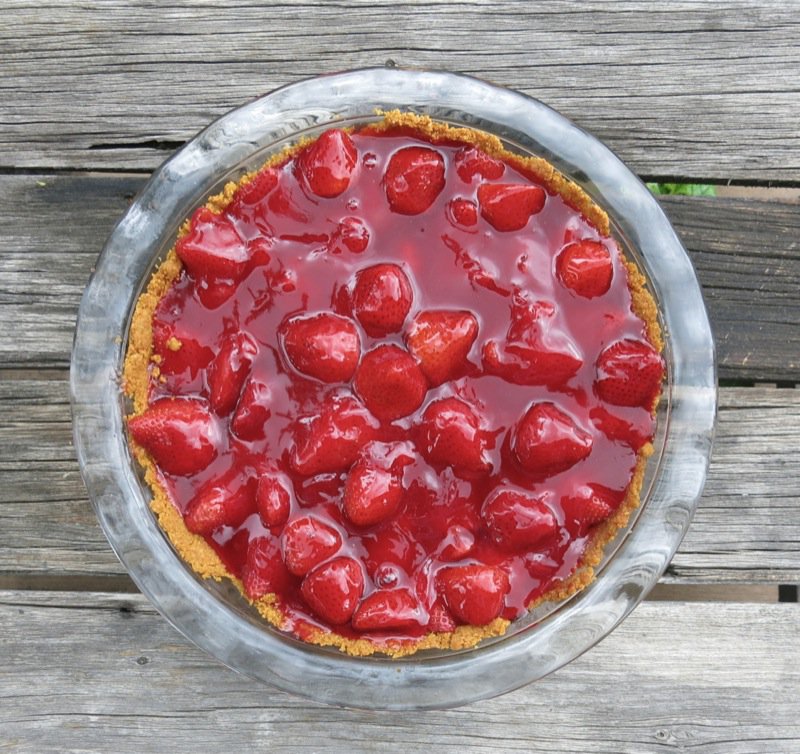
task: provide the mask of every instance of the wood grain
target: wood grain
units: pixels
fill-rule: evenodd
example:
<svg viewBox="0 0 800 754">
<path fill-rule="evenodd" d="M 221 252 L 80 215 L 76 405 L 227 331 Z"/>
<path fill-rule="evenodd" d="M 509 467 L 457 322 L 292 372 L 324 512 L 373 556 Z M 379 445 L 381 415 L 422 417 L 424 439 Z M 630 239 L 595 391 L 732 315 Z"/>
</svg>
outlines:
<svg viewBox="0 0 800 754">
<path fill-rule="evenodd" d="M 658 176 L 796 182 L 800 163 L 800 133 L 797 128 L 800 69 L 800 30 L 797 1 L 677 2 L 658 7 L 644 1 L 529 4 L 491 0 L 419 2 L 356 0 L 346 3 L 315 3 L 293 0 L 264 5 L 253 0 L 227 4 L 223 14 L 216 2 L 183 0 L 94 0 L 83 2 L 5 0 L 0 35 L 3 112 L 0 134 L 0 168 L 152 169 L 174 148 L 228 110 L 274 88 L 329 71 L 386 64 L 444 69 L 476 75 L 541 99 L 608 143 L 637 173 Z"/>
<path fill-rule="evenodd" d="M 800 441 L 800 389 L 749 388 L 725 388 L 721 390 L 718 432 L 707 486 L 690 530 L 664 579 L 666 583 L 693 584 L 800 583 L 800 466 L 796 457 Z M 60 380 L 0 380 L 0 410 L 5 420 L 0 426 L 0 576 L 19 585 L 42 577 L 111 578 L 125 574 L 106 542 L 84 491 L 73 455 L 66 383 Z"/>
<path fill-rule="evenodd" d="M 78 304 L 96 258 L 112 228 L 142 184 L 143 178 L 129 175 L 74 174 L 64 175 L 0 175 L 0 201 L 7 210 L 0 215 L 0 368 L 67 368 Z M 703 286 L 718 347 L 720 378 L 739 380 L 798 381 L 800 377 L 800 213 L 797 203 L 681 197 L 664 197 L 663 205 L 690 252 Z"/>
<path fill-rule="evenodd" d="M 616 631 L 582 657 L 547 678 L 499 698 L 443 712 L 375 713 L 324 707 L 272 689 L 231 672 L 188 644 L 138 595 L 75 593 L 0 592 L 0 643 L 5 658 L 0 670 L 4 701 L 0 708 L 0 729 L 5 747 L 15 752 L 107 751 L 112 739 L 114 752 L 260 751 L 281 752 L 476 752 L 502 754 L 513 751 L 555 754 L 625 754 L 671 750 L 713 754 L 790 754 L 800 747 L 796 700 L 800 682 L 796 650 L 800 635 L 797 604 L 642 603 Z"/>
</svg>

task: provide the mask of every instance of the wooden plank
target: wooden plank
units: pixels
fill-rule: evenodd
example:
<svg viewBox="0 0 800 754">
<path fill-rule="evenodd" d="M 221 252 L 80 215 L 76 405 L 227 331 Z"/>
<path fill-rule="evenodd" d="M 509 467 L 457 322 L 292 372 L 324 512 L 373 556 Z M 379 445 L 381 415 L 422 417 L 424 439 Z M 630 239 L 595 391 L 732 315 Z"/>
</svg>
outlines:
<svg viewBox="0 0 800 754">
<path fill-rule="evenodd" d="M 17 752 L 106 751 L 113 736 L 115 752 L 168 751 L 172 752 L 268 750 L 272 752 L 477 752 L 499 754 L 512 751 L 557 754 L 645 752 L 671 748 L 708 754 L 788 754 L 800 749 L 800 727 L 796 704 L 800 678 L 796 649 L 800 636 L 797 604 L 644 603 L 595 649 L 549 677 L 502 697 L 447 711 L 378 713 L 331 708 L 308 702 L 237 675 L 187 643 L 137 595 L 74 593 L 0 592 L 0 635 L 5 658 L 0 670 L 4 701 L 0 709 L 0 726 L 6 746 Z"/>
<path fill-rule="evenodd" d="M 325 72 L 385 64 L 453 70 L 476 75 L 542 99 L 609 144 L 637 173 L 660 176 L 795 181 L 800 163 L 800 138 L 796 116 L 800 102 L 800 31 L 797 1 L 674 3 L 658 8 L 644 1 L 529 4 L 487 0 L 432 3 L 356 0 L 346 3 L 311 3 L 301 0 L 270 3 L 269 10 L 251 0 L 229 4 L 221 14 L 217 3 L 186 0 L 93 0 L 89 2 L 6 0 L 0 37 L 4 111 L 0 142 L 0 167 L 153 169 L 169 151 L 226 111 L 273 88 Z"/>
<path fill-rule="evenodd" d="M 717 438 L 707 486 L 690 530 L 664 579 L 668 583 L 740 584 L 744 583 L 800 583 L 800 466 L 796 451 L 800 444 L 800 389 L 722 388 Z M 83 579 L 117 577 L 125 574 L 104 539 L 80 481 L 72 450 L 67 388 L 65 381 L 0 380 L 0 411 L 5 420 L 0 425 L 0 577 L 18 579 L 74 577 Z"/>
<path fill-rule="evenodd" d="M 112 228 L 144 181 L 141 177 L 127 175 L 74 174 L 68 175 L 0 175 L 0 201 L 7 211 L 0 215 L 0 365 L 9 368 L 67 367 L 78 303 L 96 258 Z M 800 249 L 800 214 L 797 203 L 665 196 L 662 203 L 689 250 L 703 285 L 719 350 L 720 378 L 797 381 L 800 377 Z"/>
</svg>

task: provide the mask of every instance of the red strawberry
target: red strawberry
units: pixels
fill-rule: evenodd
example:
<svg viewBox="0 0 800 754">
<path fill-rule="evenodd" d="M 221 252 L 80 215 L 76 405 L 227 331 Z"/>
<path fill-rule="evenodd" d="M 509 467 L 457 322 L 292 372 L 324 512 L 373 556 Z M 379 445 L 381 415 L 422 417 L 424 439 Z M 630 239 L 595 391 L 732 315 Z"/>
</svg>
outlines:
<svg viewBox="0 0 800 754">
<path fill-rule="evenodd" d="M 502 548 L 510 550 L 532 550 L 554 538 L 558 531 L 558 523 L 552 509 L 546 504 L 544 495 L 537 496 L 519 491 L 500 488 L 491 493 L 484 503 L 481 514 L 485 520 L 491 539 Z"/>
<path fill-rule="evenodd" d="M 390 444 L 372 443 L 366 446 L 360 457 L 351 468 L 346 481 L 343 498 L 344 511 L 351 522 L 359 526 L 370 526 L 385 520 L 394 515 L 402 501 L 403 494 L 402 479 L 403 466 L 413 462 L 409 444 L 399 442 Z"/>
<path fill-rule="evenodd" d="M 222 526 L 238 527 L 256 509 L 255 498 L 255 478 L 249 478 L 242 483 L 234 484 L 228 477 L 209 481 L 199 490 L 188 506 L 184 515 L 184 521 L 188 530 L 199 535 L 209 536 L 217 529 Z"/>
<path fill-rule="evenodd" d="M 305 516 L 295 519 L 288 523 L 282 532 L 282 546 L 284 561 L 289 571 L 298 576 L 303 576 L 320 563 L 334 555 L 340 549 L 342 542 L 341 535 L 336 529 L 317 518 L 310 516 Z"/>
<path fill-rule="evenodd" d="M 251 441 L 264 438 L 264 426 L 271 415 L 271 404 L 272 398 L 270 388 L 264 383 L 250 378 L 246 384 L 242 393 L 231 420 L 230 426 L 233 433 L 242 440 Z"/>
<path fill-rule="evenodd" d="M 580 296 L 587 298 L 593 298 L 604 294 L 609 290 L 613 274 L 613 267 L 610 252 L 603 243 L 586 239 L 567 245 L 559 254 L 556 259 L 556 273 L 562 284 Z"/>
<path fill-rule="evenodd" d="M 346 623 L 351 618 L 362 595 L 364 586 L 364 578 L 360 564 L 351 557 L 340 557 L 318 567 L 307 575 L 301 584 L 301 593 L 306 602 L 317 615 L 329 623 L 335 625 Z"/>
<path fill-rule="evenodd" d="M 266 473 L 259 477 L 256 490 L 256 502 L 259 515 L 264 526 L 269 527 L 282 526 L 289 517 L 291 505 L 291 483 L 285 475 L 277 473 Z"/>
<path fill-rule="evenodd" d="M 481 428 L 479 418 L 470 406 L 458 398 L 449 397 L 433 401 L 424 411 L 419 428 L 420 439 L 419 443 L 421 452 L 430 462 L 452 467 L 456 472 L 483 473 L 490 471 L 491 463 L 486 454 L 491 440 L 491 433 Z"/>
<path fill-rule="evenodd" d="M 412 146 L 400 149 L 391 156 L 384 178 L 384 182 L 387 198 L 392 211 L 400 214 L 413 215 L 422 213 L 431 206 L 445 185 L 445 172 L 444 159 L 440 153 L 427 147 Z"/>
<path fill-rule="evenodd" d="M 272 190 L 278 185 L 278 171 L 272 168 L 268 168 L 252 175 L 246 183 L 241 183 L 235 194 L 231 203 L 226 210 L 226 214 L 230 217 L 239 217 L 245 214 L 245 208 L 250 208 L 261 203 Z"/>
<path fill-rule="evenodd" d="M 475 226 L 478 221 L 478 208 L 476 204 L 469 200 L 461 198 L 454 198 L 448 205 L 448 212 L 449 218 L 454 225 L 469 228 Z"/>
<path fill-rule="evenodd" d="M 357 163 L 358 156 L 356 147 L 348 134 L 341 130 L 333 129 L 325 132 L 309 147 L 296 158 L 296 166 L 305 179 L 311 191 L 318 196 L 325 198 L 332 198 L 340 195 L 348 188 Z"/>
<path fill-rule="evenodd" d="M 576 531 L 579 536 L 583 534 L 590 528 L 608 518 L 618 507 L 623 496 L 599 485 L 590 484 L 581 486 L 572 494 L 561 499 L 561 506 L 564 512 L 565 524 Z"/>
<path fill-rule="evenodd" d="M 375 591 L 363 600 L 352 617 L 352 625 L 357 631 L 382 630 L 404 628 L 421 624 L 422 612 L 417 601 L 407 589 L 395 589 L 393 590 L 381 590 Z"/>
<path fill-rule="evenodd" d="M 346 250 L 356 254 L 361 254 L 366 250 L 370 239 L 370 232 L 364 221 L 356 217 L 345 217 L 338 224 L 336 229 L 333 233 L 328 246 L 331 253 L 338 254 Z"/>
<path fill-rule="evenodd" d="M 250 600 L 256 600 L 267 594 L 284 594 L 292 580 L 282 560 L 280 548 L 276 539 L 268 536 L 255 537 L 249 541 L 245 563 L 241 576 L 245 593 Z"/>
<path fill-rule="evenodd" d="M 235 279 L 240 278 L 245 271 L 249 260 L 247 248 L 230 221 L 223 216 L 214 214 L 208 207 L 200 207 L 191 218 L 189 232 L 178 240 L 175 248 L 178 255 L 193 276 L 208 276 Z"/>
<path fill-rule="evenodd" d="M 356 392 L 373 415 L 382 421 L 392 421 L 411 414 L 419 408 L 425 397 L 428 386 L 425 377 L 415 359 L 406 351 L 395 345 L 380 345 L 366 354 L 362 359 L 355 375 L 354 386 Z"/>
<path fill-rule="evenodd" d="M 411 307 L 413 296 L 411 285 L 406 275 L 400 267 L 394 264 L 379 264 L 360 270 L 356 275 L 352 298 L 352 312 L 370 337 L 381 337 L 400 330 Z"/>
<path fill-rule="evenodd" d="M 356 326 L 352 321 L 333 313 L 323 312 L 318 314 L 298 316 L 289 319 L 281 328 L 284 349 L 291 364 L 300 372 L 326 383 L 347 382 L 353 377 L 360 355 L 360 340 Z"/>
<path fill-rule="evenodd" d="M 572 342 L 555 324 L 556 309 L 551 303 L 543 301 L 532 301 L 525 295 L 517 293 L 512 296 L 511 309 L 511 318 L 505 342 L 489 341 L 484 345 L 482 356 L 485 370 L 515 384 L 528 385 L 546 385 L 554 389 L 562 387 L 583 365 Z"/>
<path fill-rule="evenodd" d="M 564 471 L 589 455 L 592 448 L 592 436 L 577 425 L 573 419 L 550 402 L 533 403 L 517 426 L 512 442 L 513 451 L 520 464 L 527 470 L 537 475 L 548 476 Z"/>
<path fill-rule="evenodd" d="M 220 440 L 218 428 L 205 402 L 197 399 L 175 398 L 163 398 L 154 402 L 141 414 L 129 419 L 128 426 L 134 441 L 148 451 L 163 472 L 180 476 L 187 476 L 207 467 L 217 456 L 217 448 Z"/>
<path fill-rule="evenodd" d="M 211 406 L 218 415 L 225 416 L 233 410 L 253 362 L 258 352 L 257 344 L 251 336 L 242 332 L 237 332 L 227 336 L 216 356 L 209 366 L 207 376 L 208 380 Z"/>
<path fill-rule="evenodd" d="M 482 216 L 498 231 L 515 231 L 524 228 L 532 215 L 536 214 L 543 209 L 545 201 L 545 191 L 541 187 L 522 184 L 481 184 L 478 188 L 477 194 Z"/>
<path fill-rule="evenodd" d="M 651 414 L 639 411 L 634 418 L 629 420 L 613 414 L 600 405 L 590 409 L 589 416 L 591 421 L 606 437 L 615 442 L 621 442 L 628 445 L 635 451 L 639 451 L 653 436 L 655 428 L 655 419 Z"/>
<path fill-rule="evenodd" d="M 408 349 L 418 361 L 423 372 L 431 385 L 437 386 L 458 376 L 467 365 L 467 356 L 478 334 L 478 323 L 474 315 L 465 311 L 453 311 L 435 310 L 422 312 L 416 316 L 409 326 L 406 338 Z"/>
<path fill-rule="evenodd" d="M 622 406 L 637 406 L 652 409 L 660 390 L 664 371 L 664 364 L 660 354 L 647 343 L 638 340 L 624 339 L 613 343 L 601 352 L 597 362 L 597 377 L 595 388 L 598 396 L 606 402 Z"/>
<path fill-rule="evenodd" d="M 456 624 L 452 616 L 443 604 L 437 602 L 431 608 L 429 612 L 429 621 L 427 625 L 428 631 L 435 633 L 450 633 L 455 630 Z"/>
<path fill-rule="evenodd" d="M 232 281 L 219 278 L 212 276 L 203 276 L 197 275 L 195 281 L 195 292 L 197 297 L 204 307 L 208 309 L 213 310 L 219 307 L 231 298 L 237 289 L 236 283 Z"/>
<path fill-rule="evenodd" d="M 470 183 L 476 174 L 485 179 L 494 180 L 499 179 L 505 171 L 505 165 L 474 146 L 470 145 L 463 147 L 456 152 L 454 159 L 457 173 L 463 181 Z"/>
<path fill-rule="evenodd" d="M 475 625 L 484 625 L 489 623 L 500 615 L 504 606 L 505 597 L 510 589 L 508 577 L 504 571 L 496 567 L 485 565 L 466 565 L 443 568 L 439 573 L 437 579 L 441 593 L 448 608 L 455 618 L 466 624 Z"/>
<path fill-rule="evenodd" d="M 323 473 L 343 471 L 349 468 L 356 459 L 361 448 L 375 438 L 377 424 L 365 407 L 352 397 L 328 399 L 316 415 L 299 419 L 295 426 L 295 444 L 290 453 L 290 463 L 294 471 L 307 476 Z"/>
</svg>

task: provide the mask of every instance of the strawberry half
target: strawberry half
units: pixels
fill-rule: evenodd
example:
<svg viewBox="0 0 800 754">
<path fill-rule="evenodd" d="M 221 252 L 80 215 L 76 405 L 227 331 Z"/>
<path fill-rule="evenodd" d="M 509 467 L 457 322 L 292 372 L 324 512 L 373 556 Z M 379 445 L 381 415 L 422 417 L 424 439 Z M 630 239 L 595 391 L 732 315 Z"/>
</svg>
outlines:
<svg viewBox="0 0 800 754">
<path fill-rule="evenodd" d="M 359 631 L 384 630 L 403 628 L 421 624 L 422 611 L 415 597 L 406 589 L 376 590 L 363 600 L 352 617 L 352 627 Z"/>
<path fill-rule="evenodd" d="M 291 573 L 298 576 L 303 576 L 316 566 L 334 555 L 341 548 L 342 540 L 340 533 L 335 529 L 317 518 L 310 516 L 304 516 L 293 520 L 284 528 L 281 539 L 284 562 Z"/>
<path fill-rule="evenodd" d="M 359 526 L 370 526 L 390 518 L 398 509 L 403 498 L 402 476 L 403 466 L 413 462 L 408 443 L 369 443 L 350 470 L 346 481 L 343 497 L 343 507 L 346 515 L 351 522 Z"/>
<path fill-rule="evenodd" d="M 606 402 L 622 406 L 637 406 L 652 410 L 660 390 L 664 372 L 664 363 L 660 354 L 647 343 L 639 340 L 625 339 L 613 343 L 602 351 L 597 361 L 597 376 L 595 387 L 598 396 Z"/>
<path fill-rule="evenodd" d="M 231 222 L 224 216 L 215 214 L 205 206 L 196 210 L 191 219 L 189 232 L 177 241 L 175 251 L 191 274 L 196 277 L 210 276 L 237 280 L 245 273 L 249 260 L 249 256 L 246 245 L 242 240 Z"/>
<path fill-rule="evenodd" d="M 408 215 L 417 215 L 428 209 L 445 186 L 445 170 L 444 159 L 440 153 L 427 147 L 410 146 L 401 149 L 394 153 L 390 159 L 384 177 L 384 184 L 387 198 L 391 209 L 396 213 Z"/>
<path fill-rule="evenodd" d="M 604 294 L 610 289 L 613 273 L 613 267 L 610 252 L 603 243 L 586 239 L 567 245 L 559 254 L 556 259 L 556 275 L 563 285 L 578 295 L 587 298 L 593 298 Z"/>
<path fill-rule="evenodd" d="M 499 546 L 509 551 L 533 550 L 553 539 L 559 531 L 558 523 L 553 511 L 546 503 L 544 495 L 537 496 L 510 489 L 497 489 L 485 501 L 481 513 L 486 523 L 490 537 Z"/>
<path fill-rule="evenodd" d="M 340 195 L 348 188 L 358 160 L 357 150 L 350 136 L 343 130 L 333 129 L 325 132 L 309 147 L 296 158 L 296 166 L 304 178 L 310 190 L 319 197 L 332 198 Z"/>
<path fill-rule="evenodd" d="M 449 218 L 452 224 L 465 228 L 470 228 L 475 226 L 478 221 L 478 208 L 476 204 L 470 200 L 462 198 L 454 198 L 449 202 L 447 210 Z"/>
<path fill-rule="evenodd" d="M 506 595 L 510 589 L 509 579 L 505 571 L 493 566 L 476 564 L 443 568 L 438 574 L 437 581 L 440 591 L 449 610 L 455 618 L 466 624 L 479 626 L 488 624 L 500 615 L 503 609 Z"/>
<path fill-rule="evenodd" d="M 327 383 L 347 382 L 352 378 L 359 360 L 361 345 L 357 329 L 354 323 L 344 317 L 327 312 L 317 314 L 297 316 L 290 319 L 282 326 L 281 333 L 284 349 L 291 364 L 301 373 Z"/>
<path fill-rule="evenodd" d="M 225 416 L 234 409 L 245 381 L 258 351 L 257 345 L 254 339 L 246 333 L 236 332 L 226 337 L 219 351 L 209 366 L 207 374 L 211 407 L 220 416 Z"/>
<path fill-rule="evenodd" d="M 355 254 L 361 254 L 366 250 L 370 239 L 370 231 L 364 221 L 357 217 L 348 216 L 342 219 L 338 224 L 336 229 L 332 235 L 328 245 L 330 252 L 334 254 L 339 254 L 346 250 Z"/>
<path fill-rule="evenodd" d="M 491 463 L 486 453 L 491 441 L 491 433 L 481 428 L 478 416 L 468 404 L 454 396 L 433 401 L 424 411 L 419 428 L 419 444 L 422 454 L 431 462 L 451 467 L 458 473 L 482 474 L 491 470 Z"/>
<path fill-rule="evenodd" d="M 276 539 L 268 536 L 262 536 L 251 539 L 248 545 L 246 559 L 241 576 L 245 593 L 250 600 L 256 600 L 267 594 L 284 594 L 291 581 L 291 577 L 282 560 L 280 548 Z"/>
<path fill-rule="evenodd" d="M 476 175 L 488 180 L 497 180 L 504 174 L 505 166 L 502 162 L 490 156 L 474 146 L 470 145 L 461 148 L 455 153 L 454 160 L 457 173 L 462 180 L 469 184 Z"/>
<path fill-rule="evenodd" d="M 189 504 L 184 515 L 184 521 L 187 529 L 196 534 L 209 536 L 221 526 L 238 527 L 256 509 L 255 498 L 255 478 L 249 478 L 242 482 L 235 483 L 228 477 L 210 481 L 201 488 Z"/>
<path fill-rule="evenodd" d="M 382 421 L 392 421 L 411 414 L 421 406 L 427 392 L 428 385 L 424 375 L 416 361 L 408 352 L 395 345 L 383 344 L 368 352 L 362 359 L 355 374 L 354 385 L 355 391 L 372 414 Z"/>
<path fill-rule="evenodd" d="M 394 264 L 379 264 L 360 270 L 356 275 L 352 298 L 352 312 L 370 337 L 381 337 L 400 330 L 411 307 L 413 299 L 413 291 L 407 276 L 401 268 Z"/>
<path fill-rule="evenodd" d="M 549 476 L 564 471 L 589 455 L 592 448 L 592 435 L 580 428 L 570 416 L 549 402 L 533 403 L 517 426 L 512 442 L 513 452 L 520 464 L 528 471 L 540 476 Z"/>
<path fill-rule="evenodd" d="M 432 386 L 440 385 L 459 376 L 467 366 L 467 356 L 478 334 L 478 322 L 474 315 L 465 311 L 432 310 L 422 312 L 415 316 L 408 329 L 405 340 L 410 353 L 416 358 L 422 371 Z"/>
<path fill-rule="evenodd" d="M 355 461 L 361 448 L 367 443 L 375 439 L 377 423 L 364 406 L 354 398 L 346 396 L 328 400 L 314 416 L 300 418 L 295 425 L 295 444 L 290 453 L 290 465 L 295 472 L 306 476 L 347 470 Z"/>
<path fill-rule="evenodd" d="M 526 226 L 531 216 L 541 211 L 544 207 L 546 195 L 542 187 L 520 184 L 481 184 L 478 188 L 477 194 L 482 216 L 497 230 L 505 232 L 520 230 Z"/>
<path fill-rule="evenodd" d="M 364 587 L 364 578 L 361 566 L 355 559 L 348 557 L 340 557 L 321 565 L 306 576 L 301 585 L 301 593 L 307 604 L 317 615 L 333 625 L 341 625 L 350 620 L 362 595 Z"/>
<path fill-rule="evenodd" d="M 291 482 L 285 475 L 276 472 L 263 474 L 258 478 L 256 490 L 256 502 L 259 515 L 262 522 L 267 528 L 282 526 L 288 519 L 291 507 Z"/>
<path fill-rule="evenodd" d="M 561 498 L 561 506 L 564 512 L 566 525 L 576 531 L 579 536 L 585 533 L 589 528 L 605 520 L 618 508 L 623 496 L 599 485 L 590 484 L 581 486 L 572 494 Z"/>
<path fill-rule="evenodd" d="M 252 441 L 265 438 L 265 425 L 271 414 L 272 393 L 270 389 L 265 383 L 251 378 L 246 384 L 237 405 L 230 424 L 231 430 L 236 436 L 245 441 Z"/>
<path fill-rule="evenodd" d="M 170 474 L 186 476 L 205 468 L 216 458 L 219 441 L 219 430 L 205 402 L 198 399 L 176 398 L 163 398 L 154 402 L 141 414 L 129 419 L 128 426 L 134 441 L 148 451 L 160 469 Z"/>
</svg>

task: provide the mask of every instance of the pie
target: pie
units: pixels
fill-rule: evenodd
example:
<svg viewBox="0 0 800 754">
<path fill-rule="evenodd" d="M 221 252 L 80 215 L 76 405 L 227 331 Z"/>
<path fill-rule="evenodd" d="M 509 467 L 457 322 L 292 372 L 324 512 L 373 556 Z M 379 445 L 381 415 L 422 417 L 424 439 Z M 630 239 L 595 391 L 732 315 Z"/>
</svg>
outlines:
<svg viewBox="0 0 800 754">
<path fill-rule="evenodd" d="M 510 152 L 495 136 L 396 111 L 354 129 L 333 129 L 289 147 L 207 200 L 180 228 L 175 244 L 139 298 L 131 324 L 122 384 L 132 406 L 128 422 L 132 450 L 152 491 L 152 510 L 178 553 L 201 578 L 229 579 L 269 623 L 305 641 L 361 656 L 379 652 L 395 657 L 426 649 L 461 649 L 500 634 L 536 604 L 564 599 L 589 584 L 606 547 L 639 503 L 665 368 L 656 306 L 641 273 L 612 237 L 606 212 L 543 159 Z"/>
</svg>

